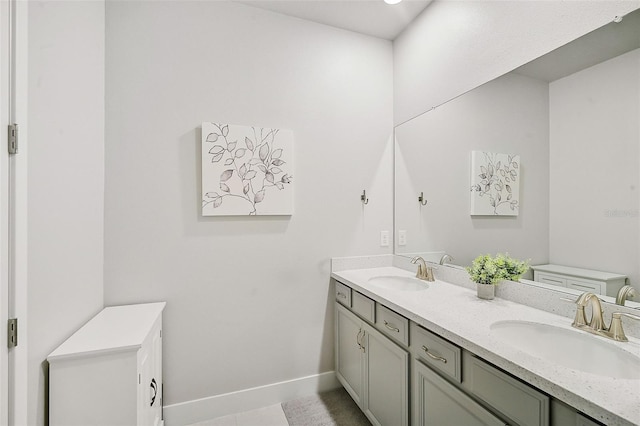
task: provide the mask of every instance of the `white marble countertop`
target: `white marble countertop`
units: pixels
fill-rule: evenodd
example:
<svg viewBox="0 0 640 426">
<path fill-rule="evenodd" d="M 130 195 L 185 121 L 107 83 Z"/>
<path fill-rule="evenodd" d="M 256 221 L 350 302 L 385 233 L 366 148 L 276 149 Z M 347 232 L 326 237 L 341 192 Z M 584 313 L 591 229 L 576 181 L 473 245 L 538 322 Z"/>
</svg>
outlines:
<svg viewBox="0 0 640 426">
<path fill-rule="evenodd" d="M 368 279 L 375 276 L 394 275 L 412 277 L 412 273 L 399 268 L 386 266 L 377 268 L 345 270 L 331 273 L 332 277 L 451 341 L 578 410 L 608 425 L 640 425 L 640 380 L 612 378 L 573 370 L 523 352 L 506 343 L 489 329 L 492 323 L 503 320 L 520 320 L 553 325 L 582 333 L 570 327 L 571 319 L 503 299 L 484 300 L 477 298 L 475 291 L 438 280 L 428 283 L 429 287 L 426 291 L 401 291 L 382 288 L 368 283 Z M 631 337 L 629 342 L 616 342 L 597 336 L 588 335 L 596 339 L 602 339 L 640 357 L 640 340 Z"/>
</svg>

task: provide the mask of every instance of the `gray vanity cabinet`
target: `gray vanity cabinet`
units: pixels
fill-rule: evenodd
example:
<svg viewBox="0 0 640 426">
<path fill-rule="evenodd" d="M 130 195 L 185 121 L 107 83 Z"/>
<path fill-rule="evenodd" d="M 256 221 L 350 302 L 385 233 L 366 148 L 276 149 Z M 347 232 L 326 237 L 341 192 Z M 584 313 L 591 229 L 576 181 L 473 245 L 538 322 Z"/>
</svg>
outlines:
<svg viewBox="0 0 640 426">
<path fill-rule="evenodd" d="M 365 324 L 364 351 L 367 359 L 366 380 L 366 396 L 365 413 L 373 424 L 383 426 L 389 425 L 408 426 L 408 409 L 409 405 L 408 392 L 409 357 L 407 352 L 377 331 Z"/>
<path fill-rule="evenodd" d="M 412 365 L 413 377 L 413 402 L 413 426 L 505 426 L 506 424 L 453 385 L 441 377 L 415 358 Z"/>
<path fill-rule="evenodd" d="M 336 303 L 335 326 L 335 350 L 336 376 L 357 404 L 361 407 L 363 406 L 364 379 L 365 377 L 365 359 L 363 356 L 361 340 L 363 331 L 363 321 L 347 310 L 340 305 Z"/>
<path fill-rule="evenodd" d="M 336 357 L 336 376 L 369 419 L 373 425 L 380 426 L 392 425 L 396 426 L 408 426 L 409 421 L 408 416 L 409 407 L 408 392 L 409 359 L 408 352 L 394 343 L 373 327 L 346 308 L 340 303 L 336 303 L 335 325 Z"/>
<path fill-rule="evenodd" d="M 335 342 L 336 376 L 374 426 L 408 426 L 411 412 L 411 426 L 488 426 L 501 425 L 524 426 L 594 426 L 599 424 L 584 416 L 573 408 L 549 396 L 426 328 L 339 282 L 335 282 Z"/>
<path fill-rule="evenodd" d="M 545 394 L 500 370 L 483 360 L 466 351 L 463 354 L 463 387 L 476 397 L 485 403 L 506 418 L 510 419 L 510 424 L 521 426 L 550 426 L 550 398 Z"/>
</svg>

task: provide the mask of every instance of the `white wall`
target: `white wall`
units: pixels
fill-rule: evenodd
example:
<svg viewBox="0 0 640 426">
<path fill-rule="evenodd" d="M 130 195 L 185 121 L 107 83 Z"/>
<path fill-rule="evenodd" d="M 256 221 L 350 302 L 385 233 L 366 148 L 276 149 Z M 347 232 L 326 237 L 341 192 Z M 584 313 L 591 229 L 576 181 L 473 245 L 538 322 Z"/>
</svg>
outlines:
<svg viewBox="0 0 640 426">
<path fill-rule="evenodd" d="M 28 238 L 27 252 L 28 280 L 27 284 L 28 328 L 27 340 L 29 364 L 28 371 L 28 425 L 45 424 L 46 356 L 99 310 L 103 303 L 104 115 L 104 2 L 85 2 L 31 1 L 29 5 L 28 20 L 29 36 L 28 125 Z"/>
<path fill-rule="evenodd" d="M 640 156 L 640 129 L 637 124 L 640 113 L 640 48 L 633 51 L 556 81 L 550 84 L 550 182 L 551 187 L 550 212 L 550 262 L 625 274 L 629 276 L 632 284 L 640 291 L 639 250 L 640 246 L 639 207 L 640 174 L 638 160 Z"/>
<path fill-rule="evenodd" d="M 329 259 L 333 256 L 391 253 L 391 247 L 379 247 L 380 230 L 392 230 L 392 43 L 233 3 L 231 2 L 107 2 L 107 54 L 105 240 L 105 303 L 109 305 L 166 299 L 164 345 L 165 405 L 172 404 L 333 370 L 333 317 L 329 294 Z M 202 217 L 200 213 L 200 125 L 204 121 L 288 128 L 294 131 L 295 171 L 295 214 L 290 217 Z M 358 197 L 366 188 L 370 203 L 363 207 Z"/>
<path fill-rule="evenodd" d="M 535 264 L 547 263 L 549 252 L 548 231 L 549 201 L 549 124 L 548 83 L 511 73 L 486 84 L 427 113 L 396 127 L 395 134 L 397 139 L 395 210 L 396 230 L 407 230 L 407 245 L 396 249 L 400 253 L 443 251 L 451 254 L 458 265 L 469 265 L 476 256 L 482 253 L 508 252 L 516 258 L 529 259 Z M 518 217 L 470 216 L 470 152 L 475 150 L 520 155 L 520 207 Z M 422 207 L 417 201 L 417 195 L 423 191 L 428 204 Z"/>
<path fill-rule="evenodd" d="M 433 107 L 497 77 L 578 37 L 609 22 L 617 15 L 622 15 L 640 7 L 640 1 L 437 1 L 430 4 L 425 10 L 394 42 L 394 122 L 399 124 Z"/>
</svg>

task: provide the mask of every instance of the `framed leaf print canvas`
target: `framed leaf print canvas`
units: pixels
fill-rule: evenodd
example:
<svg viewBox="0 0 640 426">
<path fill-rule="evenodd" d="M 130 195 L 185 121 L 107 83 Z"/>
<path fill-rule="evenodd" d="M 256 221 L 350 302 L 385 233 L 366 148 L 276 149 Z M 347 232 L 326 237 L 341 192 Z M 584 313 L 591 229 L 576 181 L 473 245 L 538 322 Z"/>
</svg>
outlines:
<svg viewBox="0 0 640 426">
<path fill-rule="evenodd" d="M 494 153 L 481 151 L 471 151 L 471 184 L 470 191 L 471 195 L 470 210 L 471 215 L 517 216 L 519 212 L 519 204 L 520 196 L 519 192 L 520 180 L 520 155 Z"/>
<path fill-rule="evenodd" d="M 293 132 L 289 130 L 208 122 L 203 122 L 202 127 L 202 216 L 275 215 L 293 215 Z"/>
</svg>

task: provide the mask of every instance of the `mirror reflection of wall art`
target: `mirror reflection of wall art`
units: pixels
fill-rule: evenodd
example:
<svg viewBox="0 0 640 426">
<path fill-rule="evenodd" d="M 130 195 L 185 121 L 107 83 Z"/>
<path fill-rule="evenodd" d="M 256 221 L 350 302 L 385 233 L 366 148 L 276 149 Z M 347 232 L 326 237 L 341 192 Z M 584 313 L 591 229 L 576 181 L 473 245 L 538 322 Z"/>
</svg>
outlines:
<svg viewBox="0 0 640 426">
<path fill-rule="evenodd" d="M 202 216 L 255 215 L 291 215 L 293 211 L 293 132 L 289 130 L 203 122 L 202 127 Z"/>
<path fill-rule="evenodd" d="M 471 215 L 485 215 L 518 216 L 519 207 L 520 159 L 519 155 L 514 155 L 476 151 L 471 151 Z"/>
</svg>

